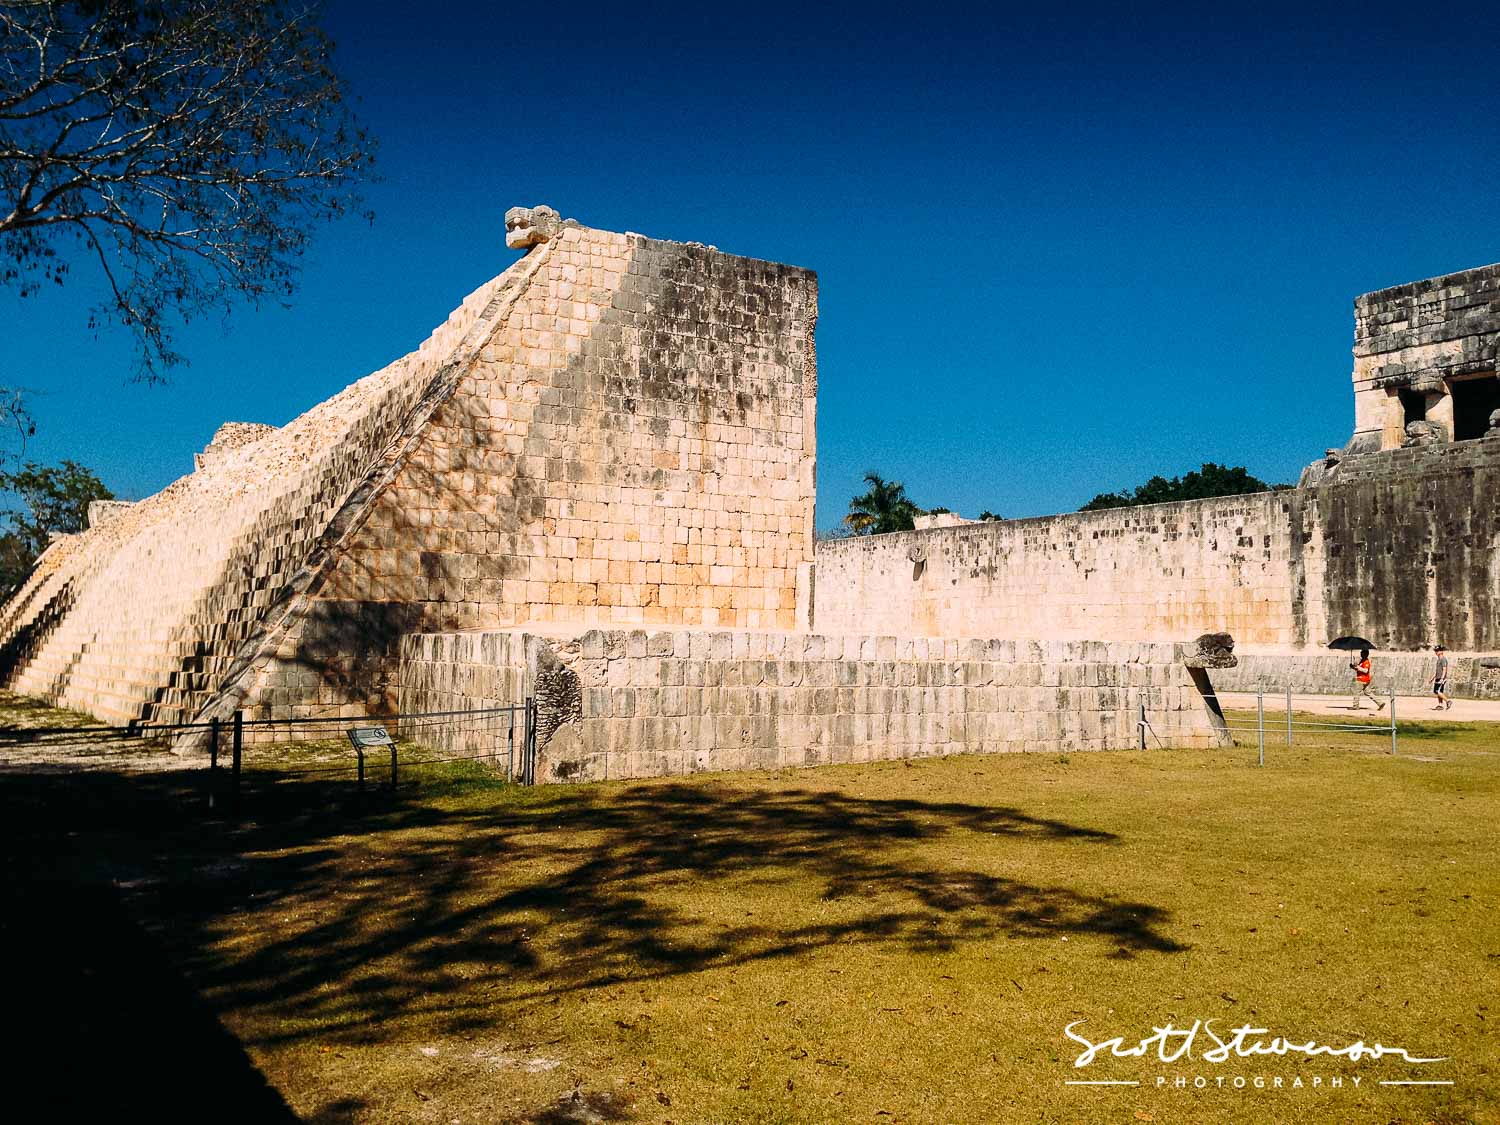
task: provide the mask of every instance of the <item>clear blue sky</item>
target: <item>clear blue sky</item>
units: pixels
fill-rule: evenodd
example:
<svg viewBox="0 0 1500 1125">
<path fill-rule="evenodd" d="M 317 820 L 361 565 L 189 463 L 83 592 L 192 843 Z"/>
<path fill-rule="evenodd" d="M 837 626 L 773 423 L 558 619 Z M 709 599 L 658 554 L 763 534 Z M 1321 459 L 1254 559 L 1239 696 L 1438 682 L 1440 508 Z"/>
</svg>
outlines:
<svg viewBox="0 0 1500 1125">
<path fill-rule="evenodd" d="M 919 504 L 1019 516 L 1073 509 L 1095 493 L 1220 460 L 1278 482 L 1350 435 L 1351 298 L 1364 291 L 1500 259 L 1500 7 L 1470 4 L 1038 5 L 1010 8 L 694 5 L 375 4 L 336 0 L 326 9 L 338 59 L 381 146 L 374 225 L 352 221 L 320 233 L 291 309 L 238 309 L 228 323 L 197 324 L 179 338 L 193 363 L 164 388 L 129 384 L 129 342 L 88 332 L 83 287 L 24 302 L 0 292 L 0 380 L 32 387 L 40 429 L 31 457 L 81 459 L 132 499 L 169 484 L 224 419 L 281 423 L 417 344 L 467 293 L 517 257 L 502 245 L 505 207 L 546 201 L 589 225 L 684 240 L 814 268 L 820 275 L 819 526 L 836 523 L 866 468 L 902 480 Z"/>
</svg>

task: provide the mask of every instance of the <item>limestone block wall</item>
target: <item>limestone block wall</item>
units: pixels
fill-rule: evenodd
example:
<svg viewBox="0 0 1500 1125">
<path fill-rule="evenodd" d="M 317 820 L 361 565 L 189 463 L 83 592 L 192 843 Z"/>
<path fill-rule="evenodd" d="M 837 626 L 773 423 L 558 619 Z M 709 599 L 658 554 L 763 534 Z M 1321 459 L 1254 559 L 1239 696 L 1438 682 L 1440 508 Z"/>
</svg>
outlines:
<svg viewBox="0 0 1500 1125">
<path fill-rule="evenodd" d="M 573 226 L 561 229 L 465 302 L 421 348 L 278 430 L 231 423 L 216 436 L 192 475 L 47 554 L 28 583 L 0 611 L 0 677 L 7 686 L 114 720 L 200 718 L 244 706 L 256 718 L 364 712 L 393 706 L 398 639 L 406 631 L 557 621 L 784 627 L 794 622 L 798 579 L 810 562 L 813 501 L 816 278 L 808 271 L 723 254 L 711 249 Z"/>
<path fill-rule="evenodd" d="M 6 687 L 115 721 L 175 721 L 190 717 L 210 702 L 250 648 L 289 610 L 291 590 L 317 569 L 317 550 L 333 519 L 388 451 L 471 330 L 526 277 L 525 259 L 469 297 L 420 350 L 357 382 L 282 428 L 216 454 L 201 469 L 45 552 L 28 580 L 0 610 L 0 680 Z"/>
<path fill-rule="evenodd" d="M 96 500 L 90 502 L 86 511 L 85 525 L 89 528 L 94 528 L 100 526 L 109 520 L 133 507 L 133 502 L 116 500 Z"/>
<path fill-rule="evenodd" d="M 518 659 L 520 691 L 537 697 L 540 720 L 539 781 L 600 779 L 905 758 L 971 752 L 1091 750 L 1137 746 L 1137 707 L 1145 701 L 1154 745 L 1193 747 L 1220 746 L 1224 739 L 1174 645 L 856 637 L 696 630 L 594 630 L 546 635 L 525 632 L 410 635 L 401 642 L 401 709 L 446 710 L 467 699 L 482 707 L 515 698 Z M 438 749 L 448 749 L 441 727 L 429 736 Z"/>
<path fill-rule="evenodd" d="M 1353 452 L 1395 448 L 1402 444 L 1408 404 L 1445 428 L 1450 439 L 1479 436 L 1477 432 L 1463 430 L 1463 399 L 1473 396 L 1475 418 L 1500 407 L 1500 386 L 1495 380 L 1497 351 L 1500 347 L 1500 265 L 1491 265 L 1368 293 L 1355 300 L 1354 390 L 1355 394 L 1355 433 L 1348 449 Z"/>
<path fill-rule="evenodd" d="M 540 263 L 522 298 L 495 331 L 351 533 L 254 695 L 266 705 L 299 698 L 323 708 L 339 704 L 338 683 L 359 684 L 371 699 L 395 700 L 396 640 L 406 631 L 483 629 L 530 623 L 692 625 L 787 629 L 795 623 L 798 573 L 810 560 L 814 498 L 817 279 L 806 270 L 733 256 L 704 247 L 573 227 L 530 253 Z M 308 662 L 319 664 L 326 686 L 309 700 Z"/>
<path fill-rule="evenodd" d="M 226 422 L 218 428 L 209 443 L 202 452 L 194 455 L 194 470 L 203 468 L 221 454 L 250 445 L 276 430 L 275 426 L 260 423 Z"/>
<path fill-rule="evenodd" d="M 1312 486 L 1282 492 L 1003 522 L 820 543 L 816 551 L 812 621 L 824 633 L 894 632 L 905 635 L 1183 641 L 1205 632 L 1229 631 L 1241 645 L 1320 648 L 1335 636 L 1364 635 L 1384 650 L 1415 651 L 1439 641 L 1458 651 L 1500 651 L 1500 439 L 1490 438 L 1419 449 L 1399 449 L 1348 458 Z"/>
<path fill-rule="evenodd" d="M 1294 636 L 1291 575 L 1292 557 L 1303 545 L 1293 538 L 1285 494 L 1267 494 L 970 525 L 821 543 L 817 545 L 813 608 L 813 628 L 822 633 L 889 633 L 917 636 L 1186 641 L 1206 631 L 1230 631 L 1239 642 L 1290 643 Z"/>
<path fill-rule="evenodd" d="M 1352 634 L 1368 637 L 1384 651 L 1416 651 L 1441 641 L 1454 651 L 1489 652 L 1500 650 L 1500 439 L 1492 438 L 1417 449 L 1398 449 L 1346 459 L 1318 487 L 1301 490 L 1300 533 L 1309 540 L 1304 571 L 1294 574 L 1307 627 L 1299 642 L 1315 648 L 1336 636 Z"/>
</svg>

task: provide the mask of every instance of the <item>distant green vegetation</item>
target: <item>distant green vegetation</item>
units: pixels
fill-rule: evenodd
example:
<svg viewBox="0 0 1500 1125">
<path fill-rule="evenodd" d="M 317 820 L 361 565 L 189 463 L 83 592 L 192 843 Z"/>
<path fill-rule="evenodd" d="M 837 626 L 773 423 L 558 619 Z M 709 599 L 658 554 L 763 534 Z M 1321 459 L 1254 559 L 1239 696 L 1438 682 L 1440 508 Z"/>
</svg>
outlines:
<svg viewBox="0 0 1500 1125">
<path fill-rule="evenodd" d="M 1252 475 L 1243 466 L 1229 467 L 1206 461 L 1199 469 L 1170 479 L 1157 475 L 1132 489 L 1097 494 L 1078 510 L 1094 511 L 1160 503 L 1285 490 L 1293 486 L 1285 484 L 1270 484 Z M 862 477 L 868 490 L 850 499 L 848 511 L 836 530 L 820 535 L 823 540 L 913 530 L 916 516 L 948 513 L 952 510 L 943 506 L 924 509 L 908 497 L 903 482 L 887 479 L 872 470 Z M 979 516 L 980 521 L 1001 521 L 1004 517 L 986 508 Z"/>
<path fill-rule="evenodd" d="M 1289 489 L 1290 485 L 1271 485 L 1249 474 L 1243 466 L 1228 467 L 1207 461 L 1199 470 L 1168 479 L 1158 475 L 1129 491 L 1100 493 L 1078 510 L 1094 511 L 1150 504 L 1191 500 L 1230 495 L 1248 494 Z"/>
<path fill-rule="evenodd" d="M 923 512 L 906 494 L 904 486 L 901 481 L 889 481 L 873 471 L 866 473 L 863 479 L 869 487 L 868 491 L 851 499 L 848 512 L 842 521 L 852 534 L 863 535 L 913 530 L 915 516 Z"/>
<path fill-rule="evenodd" d="M 820 540 L 914 530 L 916 515 L 950 514 L 953 510 L 943 505 L 924 509 L 909 498 L 902 482 L 889 480 L 872 471 L 865 474 L 863 480 L 869 486 L 867 491 L 852 498 L 847 512 L 837 530 L 819 535 Z M 981 521 L 997 521 L 1004 518 L 986 509 L 979 517 Z"/>
<path fill-rule="evenodd" d="M 0 472 L 0 491 L 8 492 L 20 500 L 20 507 L 0 513 L 0 588 L 10 588 L 25 580 L 34 562 L 55 535 L 77 533 L 86 526 L 88 505 L 93 501 L 114 499 L 114 495 L 91 469 L 70 460 L 64 460 L 57 467 L 28 462 L 15 471 Z"/>
</svg>

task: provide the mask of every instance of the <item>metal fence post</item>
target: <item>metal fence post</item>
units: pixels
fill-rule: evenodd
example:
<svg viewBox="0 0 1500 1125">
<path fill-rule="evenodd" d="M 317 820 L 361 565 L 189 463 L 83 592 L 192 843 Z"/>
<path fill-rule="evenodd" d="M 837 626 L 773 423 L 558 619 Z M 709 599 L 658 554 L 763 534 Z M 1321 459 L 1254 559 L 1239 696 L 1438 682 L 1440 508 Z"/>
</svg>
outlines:
<svg viewBox="0 0 1500 1125">
<path fill-rule="evenodd" d="M 1293 743 L 1292 693 L 1289 684 L 1286 689 L 1286 712 L 1287 728 L 1286 743 L 1289 748 Z"/>
<path fill-rule="evenodd" d="M 219 722 L 217 718 L 210 719 L 209 730 L 210 765 L 209 798 L 208 802 L 210 809 L 214 808 L 216 803 L 216 791 L 219 783 L 218 776 Z"/>
<path fill-rule="evenodd" d="M 1265 734 L 1264 711 L 1264 690 L 1258 687 L 1257 693 L 1258 723 L 1259 765 L 1264 766 Z"/>
<path fill-rule="evenodd" d="M 1392 685 L 1389 695 L 1390 706 L 1391 738 L 1391 751 L 1392 755 L 1398 754 L 1397 743 L 1396 698 L 1396 694 Z"/>
<path fill-rule="evenodd" d="M 522 763 L 522 784 L 531 785 L 535 782 L 536 726 L 536 698 L 528 696 L 525 701 L 525 721 L 523 741 L 524 745 Z"/>
<path fill-rule="evenodd" d="M 508 711 L 509 724 L 508 737 L 508 753 L 506 778 L 507 782 L 512 782 L 514 778 L 515 750 L 515 719 L 516 709 L 513 702 Z"/>
<path fill-rule="evenodd" d="M 1145 697 L 1143 689 L 1139 698 L 1138 729 L 1138 742 L 1140 750 L 1145 750 L 1147 745 L 1146 740 L 1146 731 L 1147 727 Z"/>
<path fill-rule="evenodd" d="M 232 740 L 232 788 L 234 801 L 237 807 L 239 801 L 242 764 L 243 727 L 243 714 L 242 710 L 235 710 L 233 717 Z"/>
</svg>

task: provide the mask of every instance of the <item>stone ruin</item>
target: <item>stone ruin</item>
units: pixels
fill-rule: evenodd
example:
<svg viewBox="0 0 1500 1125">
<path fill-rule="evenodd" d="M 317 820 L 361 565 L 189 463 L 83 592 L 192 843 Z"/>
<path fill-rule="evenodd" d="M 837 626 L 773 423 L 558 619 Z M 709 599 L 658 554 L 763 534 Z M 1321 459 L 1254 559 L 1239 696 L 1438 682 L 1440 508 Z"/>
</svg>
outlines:
<svg viewBox="0 0 1500 1125">
<path fill-rule="evenodd" d="M 211 440 L 202 452 L 194 455 L 194 470 L 201 470 L 225 453 L 247 446 L 276 431 L 276 426 L 256 423 L 226 422 L 218 428 Z"/>
<path fill-rule="evenodd" d="M 1374 413 L 1360 395 L 1451 392 L 1450 378 L 1478 386 L 1495 341 L 1446 336 L 1442 316 L 1401 340 L 1403 370 L 1373 343 L 1356 359 L 1357 434 L 1287 492 L 1030 520 L 935 519 L 928 530 L 814 545 L 817 279 L 810 271 L 726 254 L 706 246 L 593 230 L 540 205 L 506 212 L 506 244 L 525 255 L 471 295 L 419 348 L 281 427 L 227 422 L 194 460 L 195 471 L 140 503 L 100 507 L 86 532 L 56 541 L 0 613 L 0 673 L 6 686 L 116 722 L 371 715 L 539 700 L 543 781 L 997 750 L 1086 749 L 1136 745 L 1138 708 L 1146 707 L 1153 732 L 1177 745 L 1223 745 L 1223 722 L 1204 695 L 1257 660 L 1255 645 L 1315 646 L 1337 631 L 1406 639 L 1437 621 L 1445 639 L 1493 643 L 1494 615 L 1454 616 L 1492 598 L 1500 442 L 1467 440 L 1478 389 L 1420 419 Z M 1442 618 L 1403 573 L 1456 512 L 1473 534 L 1433 565 L 1469 584 Z M 1398 298 L 1361 299 L 1361 331 L 1393 333 Z M 1446 284 L 1442 315 L 1476 329 L 1482 318 Z M 1430 422 L 1419 447 L 1402 448 L 1411 421 Z"/>
<path fill-rule="evenodd" d="M 418 349 L 281 427 L 227 422 L 194 461 L 196 471 L 137 504 L 100 508 L 88 531 L 54 543 L 0 613 L 0 669 L 6 686 L 116 722 L 336 716 L 443 709 L 538 698 L 544 779 L 998 749 L 1087 748 L 1134 743 L 1136 700 L 1149 701 L 1159 729 L 1186 745 L 1220 740 L 1172 644 L 1125 646 L 818 636 L 812 632 L 817 283 L 812 272 L 685 244 L 590 229 L 541 205 L 506 212 L 506 244 L 525 256 L 470 296 Z"/>
<path fill-rule="evenodd" d="M 1431 673 L 1430 646 L 1440 639 L 1448 645 L 1460 694 L 1500 699 L 1500 680 L 1487 663 L 1500 645 L 1500 422 L 1500 269 L 1499 264 L 1383 290 L 1355 300 L 1354 435 L 1305 469 L 1296 488 L 1251 495 L 920 530 L 905 534 L 819 543 L 815 551 L 813 626 L 819 631 L 888 631 L 905 635 L 1171 641 L 1208 631 L 1233 635 L 1237 665 L 1216 671 L 1212 683 L 1224 690 L 1253 690 L 1260 682 L 1291 683 L 1302 692 L 1341 692 L 1348 681 L 1346 663 L 1322 647 L 1334 637 L 1356 633 L 1377 642 L 1385 684 L 1422 695 Z M 915 571 L 906 560 L 919 550 L 925 562 Z"/>
<path fill-rule="evenodd" d="M 281 427 L 227 422 L 194 462 L 196 471 L 137 504 L 109 509 L 88 531 L 53 544 L 0 615 L 0 664 L 7 686 L 117 722 L 190 720 L 245 710 L 253 716 L 356 714 L 395 707 L 399 639 L 408 633 L 554 624 L 787 629 L 795 623 L 798 577 L 811 560 L 814 478 L 816 277 L 809 271 L 634 235 L 588 229 L 542 206 L 507 214 L 507 241 L 527 254 L 470 296 L 419 348 Z"/>
<path fill-rule="evenodd" d="M 1486 436 L 1493 411 L 1500 410 L 1500 382 L 1497 378 L 1497 343 L 1500 339 L 1500 265 L 1492 265 L 1385 289 L 1358 297 L 1355 303 L 1354 391 L 1355 395 L 1355 432 L 1346 449 L 1355 454 L 1402 447 L 1415 422 L 1430 424 L 1419 430 L 1430 443 L 1460 442 Z"/>
</svg>

